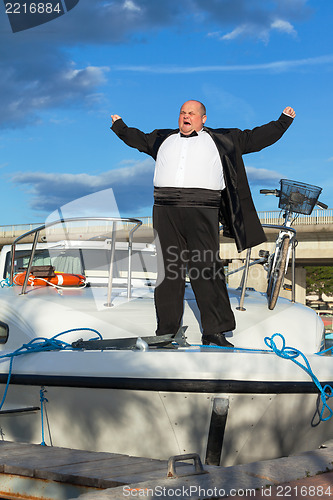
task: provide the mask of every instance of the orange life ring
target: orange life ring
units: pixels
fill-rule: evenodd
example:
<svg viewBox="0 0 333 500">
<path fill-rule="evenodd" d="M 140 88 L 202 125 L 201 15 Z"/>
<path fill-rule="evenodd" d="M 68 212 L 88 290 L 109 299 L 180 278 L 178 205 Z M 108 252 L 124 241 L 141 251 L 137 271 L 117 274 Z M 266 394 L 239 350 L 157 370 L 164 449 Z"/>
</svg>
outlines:
<svg viewBox="0 0 333 500">
<path fill-rule="evenodd" d="M 80 286 L 85 285 L 86 279 L 83 275 L 78 274 L 74 274 L 59 272 L 55 272 L 55 276 L 42 278 L 40 277 L 36 277 L 31 273 L 28 280 L 28 285 L 35 286 L 45 286 L 49 285 L 62 286 Z M 24 281 L 26 272 L 22 272 L 14 275 L 13 283 L 17 285 L 23 286 Z"/>
</svg>

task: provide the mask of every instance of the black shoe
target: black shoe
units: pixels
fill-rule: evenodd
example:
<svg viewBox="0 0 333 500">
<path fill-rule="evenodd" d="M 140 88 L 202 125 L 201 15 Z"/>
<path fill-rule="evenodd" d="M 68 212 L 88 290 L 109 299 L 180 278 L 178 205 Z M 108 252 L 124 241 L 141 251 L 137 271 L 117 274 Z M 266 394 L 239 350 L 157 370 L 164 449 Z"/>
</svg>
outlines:
<svg viewBox="0 0 333 500">
<path fill-rule="evenodd" d="M 217 333 L 215 334 L 207 335 L 203 335 L 202 338 L 202 344 L 205 345 L 215 344 L 215 345 L 223 347 L 234 347 L 234 345 L 228 341 L 223 333 Z"/>
</svg>

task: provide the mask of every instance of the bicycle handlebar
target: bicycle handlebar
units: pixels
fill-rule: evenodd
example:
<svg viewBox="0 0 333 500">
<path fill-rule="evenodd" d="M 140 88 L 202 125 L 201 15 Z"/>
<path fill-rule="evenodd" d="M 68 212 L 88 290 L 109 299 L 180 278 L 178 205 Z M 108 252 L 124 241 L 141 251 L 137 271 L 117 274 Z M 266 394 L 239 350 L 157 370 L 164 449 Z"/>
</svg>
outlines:
<svg viewBox="0 0 333 500">
<path fill-rule="evenodd" d="M 280 195 L 280 191 L 276 189 L 261 189 L 260 192 L 260 194 L 271 195 L 279 196 Z"/>
<path fill-rule="evenodd" d="M 329 206 L 321 202 L 317 201 L 316 205 L 323 209 L 327 209 L 328 207 Z"/>
<path fill-rule="evenodd" d="M 280 195 L 280 190 L 274 189 L 260 189 L 260 194 L 270 195 L 274 195 L 277 197 L 281 196 Z M 326 204 L 319 201 L 318 202 L 317 200 L 316 205 L 323 209 L 327 209 L 329 207 Z"/>
</svg>

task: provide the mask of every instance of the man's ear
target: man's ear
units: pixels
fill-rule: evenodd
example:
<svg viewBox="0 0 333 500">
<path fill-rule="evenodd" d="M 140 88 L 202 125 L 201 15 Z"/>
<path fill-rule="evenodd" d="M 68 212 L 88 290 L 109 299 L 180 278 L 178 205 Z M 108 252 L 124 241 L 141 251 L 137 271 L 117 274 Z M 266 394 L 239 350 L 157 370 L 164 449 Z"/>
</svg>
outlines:
<svg viewBox="0 0 333 500">
<path fill-rule="evenodd" d="M 202 119 L 203 124 L 205 124 L 207 117 L 208 116 L 204 115 L 203 114 Z"/>
</svg>

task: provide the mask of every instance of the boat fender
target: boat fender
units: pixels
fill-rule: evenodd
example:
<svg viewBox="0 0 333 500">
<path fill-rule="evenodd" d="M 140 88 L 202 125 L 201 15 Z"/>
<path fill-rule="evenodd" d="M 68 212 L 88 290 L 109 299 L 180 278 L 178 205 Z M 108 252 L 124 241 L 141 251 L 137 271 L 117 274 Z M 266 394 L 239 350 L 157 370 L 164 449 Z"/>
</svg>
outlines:
<svg viewBox="0 0 333 500">
<path fill-rule="evenodd" d="M 35 286 L 45 286 L 49 285 L 53 286 L 74 287 L 83 286 L 86 284 L 86 280 L 85 276 L 78 274 L 65 273 L 59 272 L 55 272 L 54 276 L 37 277 L 31 273 L 28 280 L 28 285 Z M 13 283 L 20 286 L 23 286 L 26 273 L 26 271 L 15 274 L 13 279 Z"/>
</svg>

